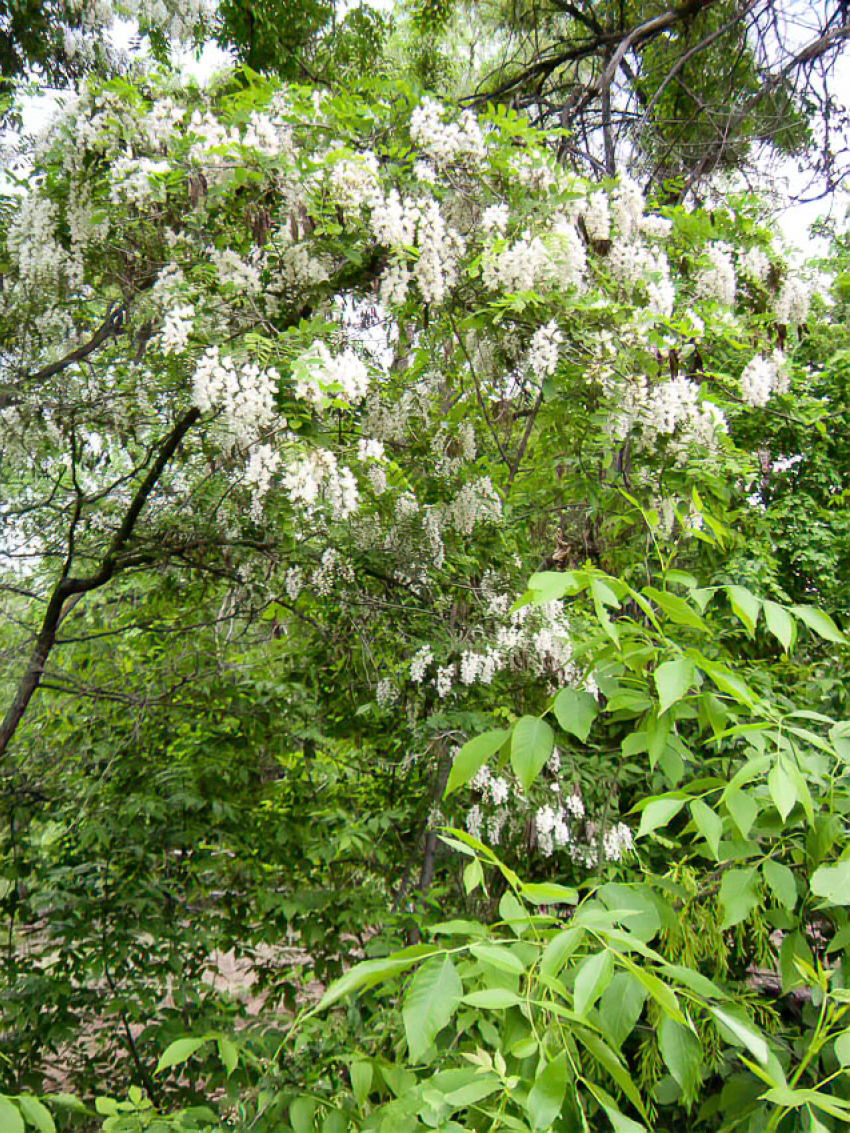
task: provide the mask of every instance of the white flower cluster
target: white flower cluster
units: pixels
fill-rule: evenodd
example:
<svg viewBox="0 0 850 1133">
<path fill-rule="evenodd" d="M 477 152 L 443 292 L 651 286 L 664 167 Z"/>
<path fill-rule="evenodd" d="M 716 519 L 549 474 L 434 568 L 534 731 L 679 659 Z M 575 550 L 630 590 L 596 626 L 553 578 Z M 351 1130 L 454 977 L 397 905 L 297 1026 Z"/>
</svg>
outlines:
<svg viewBox="0 0 850 1133">
<path fill-rule="evenodd" d="M 350 403 L 360 401 L 368 392 L 370 377 L 367 367 L 350 348 L 334 358 L 321 340 L 315 340 L 307 351 L 296 359 L 293 365 L 296 396 L 309 402 L 319 408 L 324 408 L 337 398 Z"/>
<path fill-rule="evenodd" d="M 272 480 L 279 467 L 281 460 L 280 456 L 269 444 L 263 444 L 256 447 L 251 453 L 245 470 L 244 477 L 246 484 L 253 488 L 251 511 L 252 518 L 259 521 L 262 515 L 263 502 L 271 486 Z"/>
<path fill-rule="evenodd" d="M 424 681 L 426 672 L 428 667 L 433 661 L 433 652 L 430 646 L 426 644 L 419 649 L 412 659 L 410 665 L 410 679 L 415 683 L 420 684 Z"/>
<path fill-rule="evenodd" d="M 500 237 L 504 237 L 509 219 L 509 207 L 504 202 L 485 207 L 481 220 L 481 227 L 484 232 Z"/>
<path fill-rule="evenodd" d="M 160 333 L 160 346 L 163 354 L 175 354 L 182 353 L 186 348 L 194 325 L 195 313 L 194 307 L 189 304 L 180 304 L 167 311 Z"/>
<path fill-rule="evenodd" d="M 168 160 L 155 161 L 149 157 L 137 158 L 125 155 L 117 157 L 110 170 L 111 180 L 111 197 L 114 202 L 124 201 L 141 207 L 152 201 L 164 202 L 166 198 L 166 185 L 163 177 L 173 169 Z"/>
<path fill-rule="evenodd" d="M 603 190 L 597 190 L 589 195 L 585 208 L 582 214 L 588 238 L 592 241 L 604 241 L 610 238 L 611 222 L 611 212 L 608 194 Z"/>
<path fill-rule="evenodd" d="M 531 290 L 545 291 L 552 287 L 581 286 L 586 265 L 586 252 L 573 223 L 562 215 L 554 217 L 550 232 L 533 236 L 526 230 L 519 239 L 504 247 L 492 243 L 486 248 L 481 261 L 482 278 L 488 290 L 509 293 Z"/>
<path fill-rule="evenodd" d="M 372 227 L 378 242 L 387 246 L 395 253 L 395 259 L 386 272 L 381 284 L 381 300 L 396 307 L 405 301 L 408 284 L 415 278 L 425 302 L 440 305 L 457 280 L 457 266 L 466 246 L 460 234 L 447 226 L 436 200 L 403 198 L 392 188 L 387 196 L 376 200 L 372 209 Z M 404 258 L 413 250 L 416 258 L 411 272 Z"/>
<path fill-rule="evenodd" d="M 342 156 L 331 168 L 329 178 L 329 191 L 333 201 L 341 207 L 346 215 L 356 218 L 364 205 L 370 205 L 379 198 L 378 162 L 375 154 L 370 151 L 366 151 L 353 156 Z"/>
<path fill-rule="evenodd" d="M 221 357 L 217 345 L 207 349 L 198 362 L 194 373 L 193 402 L 203 412 L 220 409 L 225 430 L 236 443 L 247 446 L 254 442 L 260 432 L 274 421 L 276 414 L 274 401 L 276 388 L 271 376 L 254 363 L 242 364 L 239 368 L 231 357 Z"/>
<path fill-rule="evenodd" d="M 672 314 L 675 301 L 675 289 L 670 276 L 669 262 L 665 251 L 650 249 L 636 240 L 628 242 L 618 240 L 612 245 L 606 262 L 614 278 L 630 288 L 642 283 L 646 290 L 648 309 L 651 313 L 668 317 Z"/>
<path fill-rule="evenodd" d="M 764 283 L 769 275 L 771 264 L 767 255 L 759 246 L 754 246 L 738 257 L 738 266 L 740 274 L 759 283 Z"/>
<path fill-rule="evenodd" d="M 325 504 L 335 519 L 345 519 L 356 511 L 359 503 L 359 495 L 355 478 L 350 468 L 339 465 L 336 456 L 328 450 L 314 449 L 287 467 L 282 477 L 282 484 L 293 503 L 301 503 L 309 514 Z"/>
<path fill-rule="evenodd" d="M 716 446 L 718 432 L 724 433 L 728 430 L 723 412 L 711 402 L 700 400 L 698 386 L 681 375 L 673 379 L 650 386 L 644 377 L 623 387 L 617 387 L 613 394 L 618 398 L 619 408 L 612 416 L 610 426 L 615 437 L 623 441 L 634 426 L 640 426 L 642 447 L 654 448 L 660 437 L 671 437 L 678 432 L 677 440 L 682 451 L 691 443 L 710 449 Z"/>
<path fill-rule="evenodd" d="M 553 375 L 557 366 L 559 355 L 559 348 L 563 340 L 563 336 L 558 328 L 557 322 L 553 319 L 534 333 L 525 361 L 526 367 L 539 379 Z"/>
<path fill-rule="evenodd" d="M 730 249 L 727 245 L 718 242 L 708 246 L 704 255 L 709 262 L 699 270 L 696 282 L 696 290 L 699 298 L 716 301 L 724 306 L 730 307 L 734 305 L 736 286 L 735 269 Z"/>
<path fill-rule="evenodd" d="M 611 202 L 611 211 L 614 224 L 621 237 L 627 238 L 640 228 L 643 222 L 644 216 L 645 201 L 643 193 L 637 183 L 627 176 L 622 176 L 619 181 L 612 195 Z"/>
<path fill-rule="evenodd" d="M 795 275 L 790 275 L 784 282 L 776 303 L 776 317 L 779 323 L 794 327 L 805 322 L 808 312 L 811 299 L 811 291 L 810 286 L 802 277 Z"/>
<path fill-rule="evenodd" d="M 427 97 L 411 112 L 410 131 L 412 141 L 424 150 L 439 169 L 462 159 L 478 161 L 484 158 L 486 151 L 484 138 L 475 116 L 469 111 L 464 111 L 455 122 L 443 122 L 445 110 L 439 103 Z"/>
<path fill-rule="evenodd" d="M 68 277 L 70 266 L 66 252 L 57 241 L 58 208 L 51 200 L 37 193 L 32 193 L 22 200 L 19 210 L 11 224 L 8 235 L 8 251 L 25 288 L 40 289 L 44 288 L 55 289 L 61 280 Z M 82 267 L 71 272 L 77 281 L 82 277 Z"/>
<path fill-rule="evenodd" d="M 464 484 L 455 497 L 444 511 L 446 521 L 461 534 L 470 535 L 479 523 L 498 523 L 502 516 L 502 502 L 489 477 L 483 477 L 475 481 Z"/>
<path fill-rule="evenodd" d="M 784 355 L 777 349 L 770 358 L 757 354 L 747 365 L 741 375 L 740 384 L 742 398 L 751 407 L 764 407 L 774 393 L 782 394 L 788 392 L 789 382 Z"/>
<path fill-rule="evenodd" d="M 256 294 L 260 291 L 261 283 L 261 273 L 257 262 L 246 261 L 233 248 L 210 248 L 208 257 L 215 268 L 220 283 L 233 288 L 238 292 L 245 292 L 249 294 Z"/>
</svg>

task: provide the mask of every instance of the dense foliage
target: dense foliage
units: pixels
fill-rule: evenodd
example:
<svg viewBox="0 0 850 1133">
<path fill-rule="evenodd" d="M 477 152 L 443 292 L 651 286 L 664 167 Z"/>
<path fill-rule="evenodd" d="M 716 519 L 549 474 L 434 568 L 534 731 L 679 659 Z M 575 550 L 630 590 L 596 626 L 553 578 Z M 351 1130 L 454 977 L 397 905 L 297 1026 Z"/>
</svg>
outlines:
<svg viewBox="0 0 850 1133">
<path fill-rule="evenodd" d="M 711 211 L 671 203 L 669 185 L 648 198 L 629 176 L 588 181 L 566 163 L 563 143 L 502 103 L 460 112 L 418 86 L 433 70 L 434 22 L 419 14 L 411 80 L 387 54 L 362 73 L 391 25 L 359 13 L 325 37 L 319 5 L 293 24 L 222 6 L 230 43 L 251 62 L 200 85 L 163 69 L 85 81 L 31 146 L 25 180 L 4 188 L 0 356 L 2 690 L 0 896 L 7 932 L 0 962 L 0 1127 L 12 1130 L 443 1130 L 835 1130 L 850 1115 L 849 722 L 842 668 L 846 653 L 847 240 L 836 234 L 828 275 L 793 265 L 756 197 L 737 196 Z M 350 85 L 282 83 L 301 72 L 296 44 L 309 34 L 324 75 Z"/>
</svg>

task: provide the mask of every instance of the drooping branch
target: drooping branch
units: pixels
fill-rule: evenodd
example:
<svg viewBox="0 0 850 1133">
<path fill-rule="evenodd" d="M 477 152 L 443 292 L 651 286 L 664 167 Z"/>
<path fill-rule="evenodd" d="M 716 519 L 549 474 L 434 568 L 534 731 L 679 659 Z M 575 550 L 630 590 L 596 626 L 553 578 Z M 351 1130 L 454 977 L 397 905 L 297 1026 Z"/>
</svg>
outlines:
<svg viewBox="0 0 850 1133">
<path fill-rule="evenodd" d="M 97 570 L 88 576 L 75 577 L 70 574 L 72 563 L 71 554 L 66 558 L 61 577 L 54 587 L 48 602 L 37 637 L 26 667 L 0 726 L 0 757 L 4 754 L 20 723 L 41 680 L 45 665 L 55 643 L 58 630 L 70 601 L 76 601 L 83 595 L 104 586 L 121 568 L 120 557 L 133 535 L 136 524 L 150 496 L 183 439 L 200 418 L 200 411 L 193 407 L 181 417 L 159 447 L 158 454 L 132 499 L 123 520 Z"/>
</svg>

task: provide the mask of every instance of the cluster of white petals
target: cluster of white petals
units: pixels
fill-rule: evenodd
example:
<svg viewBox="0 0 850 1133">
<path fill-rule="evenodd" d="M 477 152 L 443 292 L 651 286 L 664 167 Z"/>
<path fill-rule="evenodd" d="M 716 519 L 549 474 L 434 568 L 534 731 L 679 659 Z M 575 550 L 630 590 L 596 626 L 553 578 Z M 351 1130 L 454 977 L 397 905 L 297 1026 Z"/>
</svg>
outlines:
<svg viewBox="0 0 850 1133">
<path fill-rule="evenodd" d="M 456 121 L 444 122 L 445 110 L 439 103 L 427 97 L 411 112 L 410 131 L 412 141 L 423 150 L 438 168 L 457 162 L 462 159 L 480 161 L 484 157 L 486 150 L 484 138 L 476 118 L 470 111 L 464 111 Z"/>
<path fill-rule="evenodd" d="M 719 242 L 709 245 L 704 254 L 708 262 L 700 270 L 697 276 L 696 287 L 698 297 L 708 300 L 713 300 L 724 306 L 730 307 L 734 305 L 736 288 L 736 276 L 731 251 L 727 245 Z"/>
<path fill-rule="evenodd" d="M 350 468 L 340 465 L 334 453 L 324 449 L 314 449 L 293 461 L 285 470 L 281 479 L 283 487 L 293 503 L 303 505 L 304 510 L 309 513 L 325 506 L 335 519 L 346 519 L 358 509 L 359 495 L 355 478 Z"/>
<path fill-rule="evenodd" d="M 784 355 L 779 351 L 775 351 L 771 356 L 757 355 L 748 363 L 741 375 L 740 383 L 742 399 L 751 407 L 764 407 L 773 394 L 782 394 L 788 392 L 789 382 Z"/>
<path fill-rule="evenodd" d="M 250 445 L 262 430 L 273 422 L 276 414 L 274 401 L 276 388 L 272 377 L 255 363 L 236 363 L 233 358 L 220 355 L 218 346 L 208 348 L 195 367 L 193 387 L 193 402 L 203 412 L 220 410 L 223 425 L 229 437 L 242 446 Z"/>
<path fill-rule="evenodd" d="M 337 399 L 352 403 L 362 400 L 368 391 L 370 383 L 370 374 L 366 366 L 353 350 L 349 349 L 336 356 L 331 355 L 326 345 L 319 339 L 312 343 L 308 351 L 298 357 L 293 365 L 296 395 L 321 409 Z"/>
</svg>

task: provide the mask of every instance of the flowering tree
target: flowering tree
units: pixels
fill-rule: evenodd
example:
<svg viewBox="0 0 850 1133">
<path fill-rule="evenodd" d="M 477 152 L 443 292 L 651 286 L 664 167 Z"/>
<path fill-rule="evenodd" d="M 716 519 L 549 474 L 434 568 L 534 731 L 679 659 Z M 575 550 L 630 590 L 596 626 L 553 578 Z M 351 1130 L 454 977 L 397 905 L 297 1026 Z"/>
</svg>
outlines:
<svg viewBox="0 0 850 1133">
<path fill-rule="evenodd" d="M 716 650 L 683 637 L 706 626 L 697 581 L 681 567 L 717 574 L 727 567 L 728 518 L 760 476 L 756 458 L 736 443 L 773 401 L 787 396 L 811 290 L 745 212 L 710 215 L 649 203 L 629 178 L 593 184 L 565 171 L 522 119 L 503 110 L 457 116 L 396 84 L 362 98 L 269 83 L 248 72 L 186 89 L 167 77 L 92 86 L 71 102 L 38 142 L 27 195 L 7 197 L 2 331 L 4 600 L 8 623 L 21 629 L 7 644 L 1 751 L 12 768 L 42 682 L 58 688 L 110 661 L 60 634 L 99 592 L 143 593 L 208 578 L 219 622 L 267 619 L 260 665 L 285 687 L 280 710 L 290 710 L 308 684 L 317 719 L 298 739 L 345 743 L 362 758 L 417 769 L 416 794 L 426 794 L 419 886 L 396 876 L 392 901 L 428 887 L 436 867 L 438 810 L 469 789 L 457 817 L 479 858 L 482 840 L 588 886 L 632 853 L 636 833 L 624 812 L 656 793 L 645 837 L 683 810 L 676 793 L 700 764 L 688 752 L 689 727 L 720 734 L 754 703 L 723 652 L 728 614 L 717 615 Z M 763 620 L 786 649 L 800 621 L 843 641 L 830 621 L 768 601 Z M 592 762 L 583 746 L 602 708 L 617 759 Z M 724 579 L 741 627 L 754 630 L 761 600 Z M 692 815 L 710 847 L 718 828 L 693 799 Z M 230 636 L 203 640 L 225 667 L 233 650 Z M 737 908 L 752 909 L 756 874 L 742 880 Z M 671 1047 L 691 1040 L 668 1027 Z M 514 604 L 533 574 L 529 602 Z M 510 728 L 492 729 L 494 708 Z M 586 596 L 565 611 L 564 594 Z"/>
</svg>

